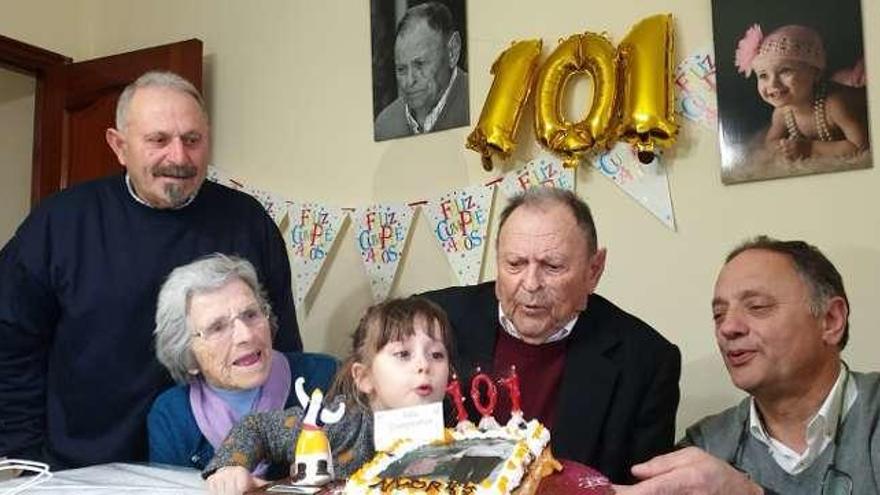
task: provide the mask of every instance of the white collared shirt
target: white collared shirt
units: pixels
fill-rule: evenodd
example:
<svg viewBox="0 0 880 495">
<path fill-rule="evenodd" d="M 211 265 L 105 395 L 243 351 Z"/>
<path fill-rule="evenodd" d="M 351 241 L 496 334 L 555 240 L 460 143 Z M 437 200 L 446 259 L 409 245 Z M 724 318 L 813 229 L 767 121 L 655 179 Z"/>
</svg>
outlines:
<svg viewBox="0 0 880 495">
<path fill-rule="evenodd" d="M 499 322 L 502 328 L 511 336 L 519 340 L 524 340 L 516 328 L 512 320 L 506 316 L 500 304 L 498 306 Z M 555 332 L 547 339 L 542 343 L 549 343 L 559 341 L 567 337 L 572 331 L 578 319 L 578 313 L 572 319 L 561 328 Z"/>
<path fill-rule="evenodd" d="M 442 96 L 432 110 L 426 117 L 424 123 L 421 125 L 413 115 L 409 106 L 405 102 L 405 115 L 410 128 L 414 134 L 426 133 L 431 131 L 445 106 L 454 81 L 458 75 L 458 67 L 456 66 L 453 70 L 449 83 Z"/>
<path fill-rule="evenodd" d="M 141 198 L 137 194 L 133 188 L 129 175 L 126 172 L 125 177 L 125 183 L 128 191 L 131 196 L 139 203 L 150 208 L 154 209 L 158 209 Z M 190 196 L 184 203 L 179 206 L 171 209 L 181 209 L 189 205 L 195 198 L 197 193 Z"/>
<path fill-rule="evenodd" d="M 795 475 L 809 468 L 820 455 L 834 440 L 838 423 L 838 415 L 842 412 L 844 418 L 858 397 L 858 392 L 851 374 L 845 366 L 841 366 L 841 370 L 835 383 L 817 412 L 808 423 L 806 429 L 807 448 L 800 454 L 768 435 L 760 418 L 754 398 L 751 399 L 749 429 L 752 436 L 767 446 L 769 452 L 780 468 L 790 474 Z M 841 411 L 841 400 L 845 402 Z M 847 389 L 842 390 L 844 381 Z M 849 379 L 844 378 L 849 374 Z"/>
</svg>

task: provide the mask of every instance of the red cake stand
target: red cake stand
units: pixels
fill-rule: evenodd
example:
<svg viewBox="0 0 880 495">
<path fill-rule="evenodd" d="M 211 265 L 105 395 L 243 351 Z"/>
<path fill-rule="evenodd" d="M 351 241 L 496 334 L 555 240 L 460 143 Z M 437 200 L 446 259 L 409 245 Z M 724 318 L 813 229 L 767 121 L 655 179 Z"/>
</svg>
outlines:
<svg viewBox="0 0 880 495">
<path fill-rule="evenodd" d="M 611 482 L 599 472 L 587 466 L 577 462 L 566 460 L 559 460 L 563 467 L 562 471 L 553 474 L 543 479 L 537 491 L 537 495 L 610 495 L 614 493 Z"/>
</svg>

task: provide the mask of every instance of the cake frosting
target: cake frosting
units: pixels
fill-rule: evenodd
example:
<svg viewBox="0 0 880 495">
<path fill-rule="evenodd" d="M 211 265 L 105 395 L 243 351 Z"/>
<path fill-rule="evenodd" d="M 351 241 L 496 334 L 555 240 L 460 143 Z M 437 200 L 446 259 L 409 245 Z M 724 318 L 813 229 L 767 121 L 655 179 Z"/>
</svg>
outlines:
<svg viewBox="0 0 880 495">
<path fill-rule="evenodd" d="M 549 449 L 550 433 L 538 420 L 522 421 L 512 420 L 506 425 L 487 429 L 470 426 L 446 430 L 445 440 L 428 443 L 419 443 L 408 440 L 397 441 L 386 452 L 380 452 L 351 476 L 345 487 L 345 494 L 417 494 L 421 493 L 463 495 L 491 495 L 515 493 L 519 495 L 534 492 L 542 477 L 560 468 L 560 464 L 553 459 Z"/>
</svg>

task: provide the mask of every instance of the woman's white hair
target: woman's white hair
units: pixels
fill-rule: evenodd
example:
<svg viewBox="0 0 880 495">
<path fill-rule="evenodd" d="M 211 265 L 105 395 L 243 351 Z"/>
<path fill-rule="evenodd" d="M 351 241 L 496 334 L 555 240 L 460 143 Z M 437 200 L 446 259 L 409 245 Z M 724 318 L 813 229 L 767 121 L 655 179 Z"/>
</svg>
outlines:
<svg viewBox="0 0 880 495">
<path fill-rule="evenodd" d="M 154 331 L 156 357 L 166 368 L 177 383 L 185 383 L 194 379 L 193 370 L 198 370 L 198 364 L 191 349 L 193 333 L 187 322 L 190 301 L 193 295 L 217 290 L 236 280 L 240 280 L 250 287 L 264 313 L 268 317 L 273 338 L 277 327 L 277 322 L 270 305 L 252 264 L 243 258 L 214 253 L 191 263 L 175 268 L 169 275 L 161 288 L 158 296 L 155 320 L 156 324 Z"/>
</svg>

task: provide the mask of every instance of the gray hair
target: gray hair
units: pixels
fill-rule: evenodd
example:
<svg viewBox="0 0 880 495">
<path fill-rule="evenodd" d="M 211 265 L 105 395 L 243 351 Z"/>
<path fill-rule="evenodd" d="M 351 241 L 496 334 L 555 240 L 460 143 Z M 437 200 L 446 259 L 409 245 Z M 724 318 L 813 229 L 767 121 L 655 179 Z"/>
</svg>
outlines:
<svg viewBox="0 0 880 495">
<path fill-rule="evenodd" d="M 512 197 L 501 213 L 498 230 L 500 239 L 500 233 L 504 225 L 512 213 L 517 209 L 524 206 L 533 207 L 549 204 L 558 204 L 567 207 L 574 217 L 587 242 L 589 256 L 593 254 L 598 250 L 597 234 L 594 222 L 589 206 L 573 192 L 565 189 L 550 187 L 532 187 Z"/>
<path fill-rule="evenodd" d="M 761 235 L 743 242 L 727 255 L 725 263 L 728 263 L 740 254 L 748 250 L 764 250 L 787 256 L 792 263 L 797 273 L 810 289 L 811 297 L 810 310 L 812 315 L 817 318 L 821 317 L 828 309 L 828 305 L 833 297 L 841 297 L 846 304 L 847 310 L 843 334 L 838 345 L 839 349 L 844 349 L 849 339 L 849 303 L 841 275 L 831 261 L 816 247 L 806 242 L 798 240 L 786 241 L 778 240 L 765 235 Z"/>
<path fill-rule="evenodd" d="M 191 263 L 175 268 L 168 276 L 161 288 L 158 296 L 155 320 L 156 326 L 154 330 L 156 357 L 177 383 L 185 383 L 194 379 L 190 371 L 199 367 L 191 348 L 193 333 L 187 322 L 190 301 L 193 295 L 215 291 L 236 280 L 240 280 L 250 287 L 260 307 L 269 320 L 272 336 L 277 330 L 277 321 L 252 264 L 243 258 L 214 253 Z"/>
<path fill-rule="evenodd" d="M 208 116 L 203 97 L 193 84 L 178 74 L 168 71 L 150 71 L 145 73 L 125 88 L 119 97 L 116 109 L 116 129 L 123 132 L 127 124 L 128 113 L 134 94 L 138 89 L 150 87 L 168 88 L 194 97 L 207 121 Z"/>
<path fill-rule="evenodd" d="M 407 9 L 404 15 L 398 23 L 397 30 L 398 36 L 411 27 L 417 20 L 424 20 L 429 27 L 442 35 L 443 39 L 446 40 L 456 31 L 452 14 L 447 5 L 433 1 L 413 6 Z"/>
</svg>

